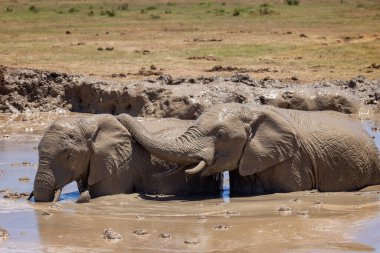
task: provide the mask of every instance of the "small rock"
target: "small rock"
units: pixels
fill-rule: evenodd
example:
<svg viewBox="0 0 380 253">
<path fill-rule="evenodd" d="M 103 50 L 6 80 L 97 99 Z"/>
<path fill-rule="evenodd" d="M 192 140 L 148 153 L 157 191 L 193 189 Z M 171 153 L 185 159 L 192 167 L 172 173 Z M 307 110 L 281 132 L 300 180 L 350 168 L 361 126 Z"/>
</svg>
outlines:
<svg viewBox="0 0 380 253">
<path fill-rule="evenodd" d="M 281 215 L 286 216 L 291 215 L 292 211 L 292 209 L 288 207 L 280 207 L 278 210 L 278 211 Z"/>
<path fill-rule="evenodd" d="M 348 87 L 353 88 L 354 88 L 358 85 L 357 84 L 354 80 L 350 80 L 348 84 Z"/>
<path fill-rule="evenodd" d="M 8 231 L 2 228 L 0 228 L 0 240 L 4 240 L 8 239 L 10 235 L 9 235 Z"/>
<path fill-rule="evenodd" d="M 305 191 L 305 195 L 317 195 L 319 193 L 318 190 L 314 189 L 313 190 L 307 191 Z"/>
<path fill-rule="evenodd" d="M 207 218 L 208 217 L 202 216 L 197 218 L 199 222 L 203 223 L 206 222 Z"/>
<path fill-rule="evenodd" d="M 277 210 L 280 212 L 289 211 L 291 211 L 291 208 L 287 207 L 281 207 Z"/>
<path fill-rule="evenodd" d="M 110 51 L 114 50 L 114 47 L 109 46 L 105 48 L 105 50 Z"/>
<path fill-rule="evenodd" d="M 292 75 L 291 80 L 296 81 L 300 80 L 297 78 L 299 77 L 294 76 L 293 77 Z"/>
<path fill-rule="evenodd" d="M 142 229 L 138 229 L 134 231 L 133 232 L 133 233 L 140 236 L 149 235 L 149 234 L 146 230 Z"/>
<path fill-rule="evenodd" d="M 237 211 L 226 211 L 226 216 L 239 216 L 241 213 Z"/>
<path fill-rule="evenodd" d="M 380 64 L 373 63 L 367 68 L 380 69 Z"/>
<path fill-rule="evenodd" d="M 71 31 L 67 30 L 65 33 L 68 35 L 71 34 Z"/>
<path fill-rule="evenodd" d="M 98 47 L 97 49 L 98 51 L 102 51 L 104 49 L 102 47 Z"/>
<path fill-rule="evenodd" d="M 23 161 L 22 164 L 21 162 L 22 166 L 26 166 L 24 167 L 29 166 L 32 164 L 28 161 Z"/>
<path fill-rule="evenodd" d="M 305 34 L 303 33 L 299 35 L 301 36 L 299 37 L 305 38 L 309 37 Z"/>
<path fill-rule="evenodd" d="M 301 216 L 306 217 L 310 215 L 310 212 L 306 210 L 304 211 L 300 211 L 296 214 L 299 216 Z"/>
<path fill-rule="evenodd" d="M 200 243 L 200 240 L 198 239 L 187 239 L 183 242 L 186 244 L 193 245 L 195 245 Z"/>
<path fill-rule="evenodd" d="M 156 66 L 152 64 L 150 67 L 150 70 L 157 70 L 157 67 Z"/>
<path fill-rule="evenodd" d="M 109 240 L 121 240 L 123 238 L 122 235 L 116 232 L 115 232 L 110 228 L 106 229 L 105 229 L 103 233 L 103 238 Z"/>
<path fill-rule="evenodd" d="M 49 206 L 53 209 L 58 209 L 62 206 L 61 205 L 57 203 L 53 203 Z"/>
<path fill-rule="evenodd" d="M 3 193 L 5 193 L 3 197 L 5 199 L 15 199 L 26 198 L 30 195 L 26 193 L 21 193 L 13 192 L 9 190 L 7 190 Z"/>
<path fill-rule="evenodd" d="M 30 181 L 30 178 L 28 177 L 20 177 L 18 180 L 21 182 L 26 183 Z"/>
<path fill-rule="evenodd" d="M 47 210 L 43 210 L 41 213 L 42 216 L 48 216 L 52 215 L 52 212 L 49 210 L 45 211 Z"/>
<path fill-rule="evenodd" d="M 166 233 L 162 233 L 158 236 L 161 238 L 166 239 L 171 239 L 172 237 L 170 234 Z"/>
<path fill-rule="evenodd" d="M 214 229 L 220 231 L 224 231 L 228 230 L 230 226 L 226 224 L 221 224 L 214 226 Z"/>
</svg>

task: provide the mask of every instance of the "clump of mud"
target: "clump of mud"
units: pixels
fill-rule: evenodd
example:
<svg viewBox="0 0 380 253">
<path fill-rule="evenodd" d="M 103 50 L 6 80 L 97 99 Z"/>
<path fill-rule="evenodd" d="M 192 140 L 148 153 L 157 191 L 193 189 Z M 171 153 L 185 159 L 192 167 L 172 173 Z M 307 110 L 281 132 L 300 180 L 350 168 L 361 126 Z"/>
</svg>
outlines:
<svg viewBox="0 0 380 253">
<path fill-rule="evenodd" d="M 369 105 L 378 110 L 380 101 L 380 80 L 369 80 L 362 76 L 346 81 L 342 80 L 324 81 L 306 84 L 300 84 L 298 80 L 282 81 L 272 79 L 268 77 L 258 81 L 247 74 L 236 74 L 228 78 L 220 77 L 174 78 L 168 75 L 161 75 L 155 79 L 150 79 L 143 81 L 132 81 L 125 83 L 88 78 L 84 76 L 30 69 L 11 68 L 0 66 L 0 112 L 49 111 L 65 109 L 76 112 L 95 113 L 109 113 L 113 114 L 128 113 L 134 116 L 173 117 L 184 119 L 195 119 L 207 108 L 214 104 L 232 102 L 251 104 L 268 104 L 284 108 L 303 110 L 334 110 L 347 113 L 356 113 L 362 104 Z"/>
<path fill-rule="evenodd" d="M 120 234 L 114 231 L 110 228 L 103 230 L 103 238 L 107 240 L 117 240 L 115 241 L 123 239 L 123 236 Z"/>
<path fill-rule="evenodd" d="M 6 189 L 2 189 L 4 190 L 0 190 L 0 194 L 2 194 L 4 199 L 17 199 L 26 198 L 30 195 L 27 193 L 21 193 L 13 192 L 12 190 Z"/>
<path fill-rule="evenodd" d="M 8 231 L 2 228 L 0 228 L 0 240 L 5 240 L 9 238 L 9 234 Z"/>
</svg>

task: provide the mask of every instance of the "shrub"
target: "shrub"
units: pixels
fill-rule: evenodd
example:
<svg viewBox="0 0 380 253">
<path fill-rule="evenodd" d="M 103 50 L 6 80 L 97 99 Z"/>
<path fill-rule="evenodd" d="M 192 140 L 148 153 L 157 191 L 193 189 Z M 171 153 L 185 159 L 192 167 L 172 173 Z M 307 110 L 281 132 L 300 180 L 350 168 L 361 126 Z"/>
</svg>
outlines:
<svg viewBox="0 0 380 253">
<path fill-rule="evenodd" d="M 145 9 L 147 10 L 149 10 L 147 11 L 158 9 L 154 6 L 149 6 Z"/>
<path fill-rule="evenodd" d="M 266 3 L 265 3 L 261 5 L 260 4 L 259 11 L 260 15 L 269 15 L 274 13 L 275 12 L 271 9 L 271 5 L 270 5 Z"/>
<path fill-rule="evenodd" d="M 71 8 L 67 11 L 70 13 L 80 12 L 79 11 L 79 10 L 74 7 Z"/>
<path fill-rule="evenodd" d="M 236 8 L 233 10 L 233 14 L 231 15 L 235 16 L 239 16 L 240 14 L 240 9 Z"/>
<path fill-rule="evenodd" d="M 115 10 L 112 9 L 112 10 L 101 11 L 100 14 L 101 15 L 109 15 L 107 16 L 112 17 L 116 16 L 116 14 Z"/>
<path fill-rule="evenodd" d="M 14 10 L 10 7 L 7 7 L 6 10 L 6 12 L 12 12 Z"/>
<path fill-rule="evenodd" d="M 151 19 L 158 19 L 162 18 L 158 15 L 151 15 L 151 17 L 150 15 Z"/>
<path fill-rule="evenodd" d="M 361 3 L 359 3 L 355 6 L 358 8 L 365 8 L 366 7 L 365 4 Z"/>
<path fill-rule="evenodd" d="M 124 3 L 122 4 L 118 7 L 118 11 L 119 10 L 125 11 L 128 10 L 129 6 L 129 4 L 128 3 Z"/>
<path fill-rule="evenodd" d="M 214 11 L 216 15 L 221 15 L 225 14 L 225 10 L 223 9 L 215 9 Z"/>
<path fill-rule="evenodd" d="M 39 11 L 39 9 L 33 5 L 32 4 L 29 8 L 29 11 L 36 13 L 40 12 Z"/>
<path fill-rule="evenodd" d="M 286 2 L 285 0 L 286 4 L 291 5 L 299 5 L 299 0 L 286 0 Z"/>
</svg>

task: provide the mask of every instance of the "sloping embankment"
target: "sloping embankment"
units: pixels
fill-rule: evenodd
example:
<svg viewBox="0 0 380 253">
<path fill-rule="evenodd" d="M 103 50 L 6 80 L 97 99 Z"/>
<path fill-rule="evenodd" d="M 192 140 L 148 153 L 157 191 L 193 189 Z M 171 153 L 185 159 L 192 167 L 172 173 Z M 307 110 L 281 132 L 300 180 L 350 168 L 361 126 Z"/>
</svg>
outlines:
<svg viewBox="0 0 380 253">
<path fill-rule="evenodd" d="M 169 76 L 162 76 L 154 80 L 139 81 L 124 83 L 92 79 L 84 76 L 30 69 L 11 68 L 0 66 L 0 112 L 47 111 L 55 110 L 62 108 L 77 112 L 98 113 L 128 113 L 135 116 L 174 117 L 185 119 L 194 119 L 208 107 L 213 104 L 231 102 L 254 104 L 271 104 L 278 107 L 305 110 L 334 110 L 349 113 L 356 113 L 362 104 L 367 104 L 378 110 L 380 102 L 380 80 L 369 80 L 360 76 L 354 79 L 346 81 L 334 80 L 308 84 L 286 83 L 268 78 L 261 80 L 256 80 L 246 75 L 237 74 L 229 78 L 215 77 L 183 78 L 173 79 Z"/>
</svg>

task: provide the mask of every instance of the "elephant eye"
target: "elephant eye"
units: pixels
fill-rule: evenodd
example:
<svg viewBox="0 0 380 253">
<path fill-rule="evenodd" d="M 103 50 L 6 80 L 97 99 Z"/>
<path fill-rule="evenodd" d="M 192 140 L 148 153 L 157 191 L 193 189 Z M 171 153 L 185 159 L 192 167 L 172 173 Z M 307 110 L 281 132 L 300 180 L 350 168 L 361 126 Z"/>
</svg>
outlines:
<svg viewBox="0 0 380 253">
<path fill-rule="evenodd" d="M 67 156 L 67 160 L 70 160 L 73 156 L 74 155 L 70 152 Z"/>
<path fill-rule="evenodd" d="M 225 130 L 221 129 L 219 129 L 216 135 L 217 138 L 223 138 L 226 134 Z"/>
</svg>

